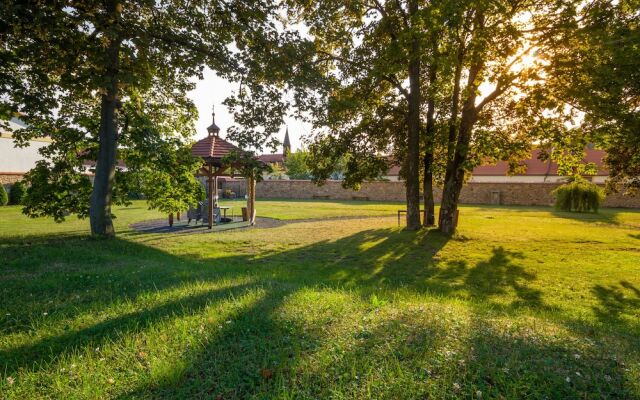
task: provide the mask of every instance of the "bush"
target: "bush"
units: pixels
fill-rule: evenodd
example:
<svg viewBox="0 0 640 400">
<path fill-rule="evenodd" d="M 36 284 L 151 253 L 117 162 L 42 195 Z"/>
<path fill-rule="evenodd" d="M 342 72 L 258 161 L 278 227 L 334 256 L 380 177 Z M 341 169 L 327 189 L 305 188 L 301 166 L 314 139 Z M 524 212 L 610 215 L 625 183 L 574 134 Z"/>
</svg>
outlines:
<svg viewBox="0 0 640 400">
<path fill-rule="evenodd" d="M 6 191 L 3 185 L 0 185 L 0 206 L 2 206 L 7 205 L 8 201 L 8 196 Z"/>
<path fill-rule="evenodd" d="M 9 196 L 9 203 L 13 205 L 21 205 L 26 195 L 26 186 L 23 182 L 19 181 L 14 184 L 11 188 Z"/>
<path fill-rule="evenodd" d="M 592 183 L 582 180 L 577 180 L 563 185 L 555 189 L 553 193 L 555 196 L 555 208 L 562 211 L 589 212 L 590 211 L 597 212 L 601 203 L 605 197 L 603 189 Z"/>
</svg>

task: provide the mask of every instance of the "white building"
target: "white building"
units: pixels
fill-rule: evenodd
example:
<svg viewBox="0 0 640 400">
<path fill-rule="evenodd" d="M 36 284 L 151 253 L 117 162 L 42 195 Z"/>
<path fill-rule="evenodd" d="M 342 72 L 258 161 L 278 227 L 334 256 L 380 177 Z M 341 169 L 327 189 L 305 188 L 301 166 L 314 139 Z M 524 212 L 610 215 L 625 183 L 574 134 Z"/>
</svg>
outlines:
<svg viewBox="0 0 640 400">
<path fill-rule="evenodd" d="M 25 127 L 24 122 L 17 118 L 14 118 L 9 121 L 9 129 L 0 128 L 0 183 L 6 187 L 22 179 L 25 174 L 35 166 L 37 161 L 44 159 L 38 151 L 47 145 L 52 141 L 48 138 L 39 138 L 30 141 L 28 147 L 16 147 L 14 141 L 12 132 Z"/>
</svg>

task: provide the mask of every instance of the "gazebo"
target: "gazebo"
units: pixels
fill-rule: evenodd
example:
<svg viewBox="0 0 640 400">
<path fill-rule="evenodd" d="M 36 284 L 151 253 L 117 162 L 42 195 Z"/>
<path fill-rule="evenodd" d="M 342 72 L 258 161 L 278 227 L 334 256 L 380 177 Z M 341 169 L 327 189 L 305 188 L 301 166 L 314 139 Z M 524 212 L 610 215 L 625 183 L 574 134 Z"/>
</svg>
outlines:
<svg viewBox="0 0 640 400">
<path fill-rule="evenodd" d="M 215 122 L 215 113 L 213 110 L 212 115 L 212 123 L 207 129 L 208 133 L 207 137 L 195 143 L 192 147 L 192 155 L 203 159 L 204 163 L 203 167 L 198 171 L 197 175 L 207 177 L 208 207 L 208 226 L 211 230 L 213 223 L 213 211 L 214 207 L 218 207 L 218 176 L 231 175 L 229 170 L 239 166 L 232 164 L 228 164 L 223 161 L 224 157 L 228 154 L 241 151 L 238 147 L 223 139 L 219 135 L 220 129 Z"/>
</svg>

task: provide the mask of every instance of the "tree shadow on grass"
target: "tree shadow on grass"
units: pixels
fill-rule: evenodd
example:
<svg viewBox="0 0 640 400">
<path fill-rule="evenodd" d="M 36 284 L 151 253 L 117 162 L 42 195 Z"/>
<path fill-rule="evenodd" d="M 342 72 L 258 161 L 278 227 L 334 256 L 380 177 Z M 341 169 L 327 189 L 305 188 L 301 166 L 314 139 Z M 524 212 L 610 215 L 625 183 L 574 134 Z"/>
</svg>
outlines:
<svg viewBox="0 0 640 400">
<path fill-rule="evenodd" d="M 503 295 L 509 289 L 514 291 L 516 298 L 511 304 L 512 308 L 522 306 L 542 309 L 549 308 L 542 300 L 542 294 L 540 290 L 530 288 L 527 283 L 536 279 L 536 274 L 527 271 L 513 261 L 525 259 L 521 252 L 509 251 L 500 246 L 492 249 L 492 255 L 488 260 L 477 263 L 475 267 L 469 270 L 465 278 L 465 284 L 473 297 L 483 299 L 496 295 Z"/>
<path fill-rule="evenodd" d="M 560 211 L 554 208 L 551 208 L 551 212 L 553 216 L 564 219 L 569 219 L 586 223 L 596 223 L 618 225 L 622 225 L 617 215 L 622 211 L 615 209 L 600 209 L 598 213 L 588 212 L 574 212 Z"/>
<path fill-rule="evenodd" d="M 214 290 L 207 290 L 199 294 L 183 297 L 149 308 L 145 308 L 118 316 L 80 329 L 67 331 L 63 334 L 46 337 L 26 345 L 0 350 L 0 364 L 5 374 L 11 375 L 21 368 L 30 368 L 37 365 L 48 364 L 55 359 L 83 348 L 98 348 L 117 338 L 141 331 L 162 320 L 179 318 L 198 313 L 204 308 L 222 299 L 237 295 L 255 286 L 251 284 L 241 284 Z"/>
<path fill-rule="evenodd" d="M 619 285 L 611 285 L 607 286 L 601 285 L 595 285 L 592 290 L 599 302 L 599 304 L 593 307 L 594 313 L 601 322 L 606 325 L 614 324 L 619 327 L 624 327 L 627 332 L 632 333 L 635 337 L 640 336 L 640 321 L 638 317 L 640 314 L 640 289 L 627 281 L 620 281 Z"/>
<path fill-rule="evenodd" d="M 223 328 L 205 327 L 210 334 L 201 347 L 189 348 L 182 359 L 187 366 L 165 376 L 157 375 L 145 379 L 122 397 L 208 398 L 220 395 L 230 398 L 300 394 L 304 397 L 331 397 L 331 392 L 323 388 L 322 382 L 336 390 L 347 390 L 347 396 L 371 389 L 389 397 L 405 393 L 402 386 L 425 377 L 452 384 L 454 378 L 466 379 L 460 389 L 444 388 L 444 392 L 454 397 L 459 393 L 467 393 L 486 380 L 480 363 L 476 372 L 454 368 L 433 376 L 427 370 L 433 359 L 422 353 L 423 345 L 444 348 L 453 328 L 432 318 L 416 325 L 391 314 L 383 323 L 386 327 L 372 327 L 364 333 L 355 320 L 344 335 L 354 343 L 341 355 L 334 354 L 335 337 L 319 323 L 314 329 L 279 317 L 286 298 L 303 290 L 317 290 L 323 287 L 359 294 L 364 302 L 383 286 L 388 290 L 405 289 L 451 297 L 468 292 L 474 300 L 490 302 L 494 296 L 511 294 L 514 313 L 523 307 L 546 308 L 540 292 L 526 286 L 536 278 L 517 263 L 524 255 L 496 247 L 488 259 L 469 267 L 465 261 L 452 261 L 443 266 L 439 259 L 439 252 L 449 239 L 432 230 L 415 233 L 386 228 L 360 232 L 334 241 L 326 241 L 282 252 L 247 254 L 216 258 L 198 258 L 171 255 L 157 249 L 121 240 L 100 242 L 72 239 L 68 242 L 40 242 L 26 254 L 17 249 L 10 254 L 7 270 L 15 271 L 26 262 L 29 270 L 38 272 L 56 263 L 69 264 L 66 276 L 55 268 L 36 279 L 10 278 L 2 289 L 2 299 L 17 310 L 21 303 L 20 293 L 37 293 L 32 310 L 45 310 L 50 298 L 59 297 L 66 301 L 79 296 L 81 302 L 61 305 L 61 310 L 51 315 L 60 327 L 81 313 L 100 309 L 121 300 L 142 302 L 150 290 L 161 294 L 191 283 L 230 280 L 229 285 L 165 301 L 75 330 L 42 338 L 32 344 L 0 350 L 0 369 L 11 373 L 38 365 L 42 368 L 55 368 L 57 360 L 65 355 L 143 333 L 157 322 L 199 314 L 210 305 L 258 286 L 266 288 L 264 296 L 238 313 Z M 499 333 L 485 332 L 472 341 L 485 350 L 472 356 L 488 360 L 493 350 L 509 347 L 521 364 L 538 351 L 548 356 L 561 349 L 532 339 L 513 338 Z M 543 357 L 539 363 L 522 366 L 528 373 L 510 386 L 495 380 L 486 384 L 503 394 L 519 385 L 546 382 L 550 373 Z M 308 372 L 309 360 L 322 355 L 340 364 L 326 373 L 321 370 Z M 353 362 L 360 363 L 369 379 L 344 374 Z M 29 319 L 2 334 L 39 329 L 28 327 Z M 393 377 L 393 383 L 387 387 L 375 384 Z M 334 316 L 352 322 L 353 313 Z M 76 278 L 80 275 L 100 276 L 89 281 Z M 418 394 L 432 389 L 411 385 Z M 386 357 L 396 357 L 395 373 L 393 363 L 385 364 Z M 303 385 L 321 381 L 308 390 Z M 86 299 L 86 287 L 95 293 Z M 389 369 L 376 372 L 376 364 Z M 541 378 L 534 377 L 537 369 L 542 369 Z M 570 396 L 584 391 L 561 392 Z M 393 337 L 387 344 L 383 339 L 389 335 Z M 552 379 L 552 388 L 561 383 Z"/>
</svg>

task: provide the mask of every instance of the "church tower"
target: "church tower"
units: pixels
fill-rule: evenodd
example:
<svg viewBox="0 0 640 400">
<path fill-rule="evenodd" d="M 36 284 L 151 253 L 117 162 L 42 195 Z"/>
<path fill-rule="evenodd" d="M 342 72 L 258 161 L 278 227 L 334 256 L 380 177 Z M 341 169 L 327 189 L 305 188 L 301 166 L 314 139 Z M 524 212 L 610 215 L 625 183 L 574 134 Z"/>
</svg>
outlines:
<svg viewBox="0 0 640 400">
<path fill-rule="evenodd" d="M 283 156 L 285 159 L 290 152 L 291 154 L 291 147 L 289 135 L 288 131 L 288 127 L 287 125 L 283 144 Z"/>
</svg>

